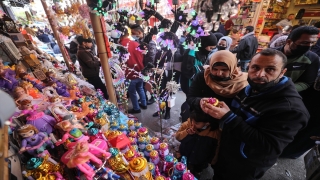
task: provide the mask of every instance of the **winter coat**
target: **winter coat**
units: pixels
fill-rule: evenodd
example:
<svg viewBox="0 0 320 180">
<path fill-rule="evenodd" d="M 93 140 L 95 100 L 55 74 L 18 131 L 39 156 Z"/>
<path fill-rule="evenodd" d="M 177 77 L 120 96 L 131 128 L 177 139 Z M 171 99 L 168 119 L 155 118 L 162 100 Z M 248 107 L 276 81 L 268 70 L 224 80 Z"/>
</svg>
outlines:
<svg viewBox="0 0 320 180">
<path fill-rule="evenodd" d="M 199 51 L 196 51 L 188 49 L 189 50 L 185 50 L 182 61 L 181 70 L 182 75 L 189 79 L 192 79 L 198 73 L 204 70 L 203 67 L 203 66 L 206 61 L 207 56 L 203 54 Z"/>
<path fill-rule="evenodd" d="M 83 46 L 79 46 L 79 48 L 77 54 L 78 60 L 81 67 L 82 73 L 84 77 L 95 77 L 99 76 L 100 68 L 101 64 L 97 57 L 96 58 L 91 50 L 87 51 Z"/>
<path fill-rule="evenodd" d="M 218 147 L 220 138 L 221 131 L 219 129 L 215 130 L 211 130 L 211 127 L 209 126 L 204 130 L 200 131 L 197 131 L 197 133 L 191 135 L 187 133 L 187 129 L 192 127 L 190 118 L 188 121 L 184 122 L 176 133 L 176 139 L 181 142 L 179 149 L 180 152 L 182 156 L 186 156 L 189 164 L 195 165 L 202 166 L 205 168 L 210 164 L 214 164 L 217 158 L 216 153 L 218 151 Z"/>
<path fill-rule="evenodd" d="M 251 60 L 251 59 L 256 52 L 258 48 L 258 43 L 257 39 L 254 35 L 254 33 L 249 33 L 242 37 L 242 38 L 239 43 L 237 47 L 230 51 L 233 53 L 237 53 L 237 56 L 236 56 L 238 60 Z"/>
<path fill-rule="evenodd" d="M 279 83 L 267 91 L 257 94 L 252 94 L 250 85 L 239 92 L 232 102 L 231 110 L 221 118 L 220 128 L 222 129 L 222 133 L 217 166 L 223 170 L 223 168 L 231 169 L 232 173 L 223 173 L 224 179 L 241 179 L 246 173 L 254 171 L 258 169 L 263 169 L 261 174 L 249 175 L 257 179 L 263 176 L 264 172 L 276 163 L 277 159 L 288 144 L 292 142 L 297 132 L 306 126 L 309 118 L 309 114 L 302 101 L 301 97 L 296 90 L 292 80 L 284 76 Z M 239 171 L 235 174 L 232 169 L 240 169 L 246 169 L 246 172 Z"/>
<path fill-rule="evenodd" d="M 310 51 L 307 51 L 303 56 L 297 57 L 291 58 L 293 57 L 288 57 L 287 65 L 286 66 L 287 70 L 285 74 L 287 76 L 291 78 L 295 85 L 298 92 L 300 92 L 309 88 L 310 87 L 312 87 L 314 83 L 317 76 L 320 65 L 319 56 L 318 56 L 314 53 Z M 284 45 L 283 47 L 275 48 L 276 49 L 282 52 L 284 52 Z"/>
</svg>

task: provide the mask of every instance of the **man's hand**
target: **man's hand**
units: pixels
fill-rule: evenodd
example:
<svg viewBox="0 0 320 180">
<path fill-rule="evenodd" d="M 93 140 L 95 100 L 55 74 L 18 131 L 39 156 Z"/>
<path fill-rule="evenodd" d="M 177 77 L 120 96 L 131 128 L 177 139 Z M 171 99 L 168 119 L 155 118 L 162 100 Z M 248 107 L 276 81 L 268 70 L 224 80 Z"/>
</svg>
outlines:
<svg viewBox="0 0 320 180">
<path fill-rule="evenodd" d="M 224 102 L 219 102 L 218 107 L 216 107 L 208 103 L 206 103 L 203 111 L 213 117 L 213 118 L 220 119 L 231 110 L 230 109 Z"/>
</svg>

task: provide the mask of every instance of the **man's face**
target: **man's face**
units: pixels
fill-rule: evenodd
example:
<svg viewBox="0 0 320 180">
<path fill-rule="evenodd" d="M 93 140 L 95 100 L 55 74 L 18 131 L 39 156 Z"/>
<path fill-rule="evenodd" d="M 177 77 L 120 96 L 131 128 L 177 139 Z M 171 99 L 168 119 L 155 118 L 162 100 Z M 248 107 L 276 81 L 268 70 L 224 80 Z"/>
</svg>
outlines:
<svg viewBox="0 0 320 180">
<path fill-rule="evenodd" d="M 266 56 L 259 54 L 255 56 L 254 56 L 251 61 L 249 65 L 248 73 L 248 77 L 255 83 L 260 84 L 268 83 L 268 82 L 282 78 L 284 73 L 286 72 L 286 68 L 282 70 L 283 64 L 281 57 L 277 55 L 273 56 Z"/>
<path fill-rule="evenodd" d="M 288 21 L 289 19 L 290 21 L 294 19 L 294 15 L 289 15 L 288 17 Z"/>
<path fill-rule="evenodd" d="M 143 33 L 141 31 L 134 29 L 132 29 L 131 32 L 131 36 L 135 36 L 139 37 L 139 39 L 143 38 Z"/>
<path fill-rule="evenodd" d="M 242 34 L 245 34 L 243 35 L 247 34 L 247 32 L 246 28 L 243 28 L 242 30 Z"/>
<path fill-rule="evenodd" d="M 317 35 L 302 34 L 300 38 L 294 42 L 292 40 L 288 39 L 286 42 L 286 48 L 292 53 L 290 54 L 294 54 L 299 51 L 300 53 L 300 55 L 302 55 L 308 51 L 314 45 L 315 45 L 318 39 Z M 286 55 L 288 55 L 287 53 Z"/>
<path fill-rule="evenodd" d="M 85 45 L 87 48 L 91 48 L 93 44 L 91 43 L 93 42 L 86 42 Z"/>
</svg>

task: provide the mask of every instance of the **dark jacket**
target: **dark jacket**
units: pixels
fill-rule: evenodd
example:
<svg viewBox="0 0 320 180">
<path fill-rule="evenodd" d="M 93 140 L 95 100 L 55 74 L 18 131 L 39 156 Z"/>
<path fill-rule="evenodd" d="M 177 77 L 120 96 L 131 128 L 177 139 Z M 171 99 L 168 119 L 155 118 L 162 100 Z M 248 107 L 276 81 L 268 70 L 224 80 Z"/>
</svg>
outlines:
<svg viewBox="0 0 320 180">
<path fill-rule="evenodd" d="M 205 168 L 209 165 L 207 164 L 215 163 L 214 157 L 215 157 L 221 133 L 220 130 L 211 130 L 210 126 L 207 127 L 207 129 L 201 131 L 197 131 L 197 133 L 192 135 L 188 134 L 185 130 L 192 127 L 190 119 L 187 120 L 189 121 L 184 122 L 180 127 L 175 136 L 177 140 L 181 142 L 179 149 L 180 152 L 182 156 L 186 156 L 187 158 L 188 164 L 190 164 L 200 166 L 200 170 Z"/>
<path fill-rule="evenodd" d="M 181 71 L 182 75 L 189 79 L 193 78 L 197 73 L 203 71 L 203 66 L 206 61 L 207 56 L 203 54 L 199 51 L 194 52 L 193 50 L 187 49 L 189 50 L 185 50 L 182 60 Z M 195 63 L 196 59 L 200 61 L 203 64 L 200 66 L 195 66 Z"/>
<path fill-rule="evenodd" d="M 155 42 L 151 40 L 148 44 L 147 46 L 148 52 L 147 50 L 147 54 L 144 55 L 143 63 L 146 67 L 149 62 L 153 64 L 155 62 L 155 58 L 157 51 L 156 43 Z"/>
<path fill-rule="evenodd" d="M 320 39 L 318 34 L 318 39 L 316 44 L 312 47 L 311 51 L 315 53 L 319 56 L 320 56 Z"/>
<path fill-rule="evenodd" d="M 287 70 L 285 74 L 287 76 L 291 78 L 295 85 L 298 92 L 304 91 L 310 87 L 312 87 L 314 83 L 317 76 L 320 64 L 319 57 L 319 56 L 314 53 L 310 51 L 309 51 L 302 56 L 298 57 L 287 57 L 288 61 L 286 66 Z M 281 47 L 276 49 L 282 52 L 284 52 L 284 47 Z"/>
<path fill-rule="evenodd" d="M 41 34 L 36 37 L 41 41 L 45 43 L 50 43 L 51 42 L 49 36 L 46 34 Z"/>
<path fill-rule="evenodd" d="M 278 84 L 265 92 L 253 96 L 250 85 L 240 91 L 233 101 L 231 109 L 227 114 L 222 117 L 220 125 L 222 132 L 217 168 L 221 170 L 217 172 L 217 176 L 225 176 L 220 179 L 257 179 L 263 176 L 264 172 L 274 164 L 283 150 L 294 138 L 298 131 L 306 126 L 309 118 L 309 114 L 306 108 L 303 104 L 301 97 L 295 89 L 293 82 L 288 77 L 283 77 Z M 255 174 L 259 168 L 260 174 Z M 222 171 L 228 171 L 222 174 Z M 228 169 L 223 170 L 223 167 Z"/>
<path fill-rule="evenodd" d="M 230 51 L 233 53 L 237 53 L 237 56 L 236 56 L 238 60 L 251 60 L 251 59 L 256 52 L 258 48 L 258 43 L 257 39 L 254 35 L 253 33 L 242 38 L 239 43 L 237 47 Z"/>
<path fill-rule="evenodd" d="M 187 95 L 187 100 L 186 100 L 190 107 L 190 111 L 194 110 L 201 111 L 200 102 L 201 99 L 204 98 L 208 98 L 212 97 L 216 98 L 220 101 L 224 101 L 229 107 L 231 104 L 231 100 L 232 102 L 233 98 L 227 98 L 219 95 L 214 92 L 205 82 L 204 75 L 204 70 L 196 75 L 189 89 L 189 91 Z M 217 126 L 220 121 L 213 118 L 213 120 L 211 124 L 212 127 Z"/>
<path fill-rule="evenodd" d="M 97 57 L 95 57 L 92 51 L 87 51 L 83 46 L 79 46 L 79 48 L 77 54 L 78 60 L 80 64 L 83 76 L 86 77 L 99 77 L 99 73 L 101 64 Z"/>
</svg>

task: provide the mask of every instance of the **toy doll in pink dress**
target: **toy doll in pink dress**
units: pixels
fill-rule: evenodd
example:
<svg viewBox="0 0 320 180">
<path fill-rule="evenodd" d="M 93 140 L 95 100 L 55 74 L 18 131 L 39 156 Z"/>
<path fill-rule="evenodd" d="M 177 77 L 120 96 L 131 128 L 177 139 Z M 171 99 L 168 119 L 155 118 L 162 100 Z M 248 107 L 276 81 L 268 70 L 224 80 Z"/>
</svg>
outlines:
<svg viewBox="0 0 320 180">
<path fill-rule="evenodd" d="M 57 123 L 54 117 L 44 114 L 46 113 L 41 112 L 37 112 L 37 105 L 32 105 L 30 100 L 26 99 L 27 100 L 23 100 L 20 102 L 20 106 L 23 111 L 22 112 L 23 115 L 27 115 L 27 120 L 26 124 L 30 124 L 34 126 L 41 132 L 47 133 L 48 136 L 54 129 L 55 124 Z"/>
<path fill-rule="evenodd" d="M 21 143 L 21 147 L 19 151 L 20 153 L 24 153 L 22 152 L 26 151 L 30 154 L 35 156 L 42 153 L 45 149 L 48 145 L 49 146 L 54 149 L 54 145 L 53 144 L 46 134 L 38 131 L 38 129 L 34 126 L 30 124 L 28 124 L 23 126 L 18 130 L 18 133 L 23 139 Z"/>
</svg>

